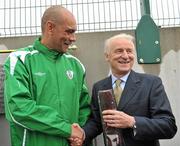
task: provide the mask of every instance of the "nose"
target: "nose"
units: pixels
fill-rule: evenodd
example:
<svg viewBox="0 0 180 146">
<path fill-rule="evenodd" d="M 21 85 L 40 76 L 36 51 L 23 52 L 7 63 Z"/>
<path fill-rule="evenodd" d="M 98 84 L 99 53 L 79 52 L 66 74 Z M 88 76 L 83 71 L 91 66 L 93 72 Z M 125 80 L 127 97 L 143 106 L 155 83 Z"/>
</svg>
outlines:
<svg viewBox="0 0 180 146">
<path fill-rule="evenodd" d="M 72 33 L 70 36 L 70 40 L 71 42 L 75 42 L 76 41 L 76 37 L 75 33 Z"/>
<path fill-rule="evenodd" d="M 123 50 L 122 57 L 126 59 L 127 57 L 128 59 L 128 54 L 125 50 L 124 52 Z"/>
</svg>

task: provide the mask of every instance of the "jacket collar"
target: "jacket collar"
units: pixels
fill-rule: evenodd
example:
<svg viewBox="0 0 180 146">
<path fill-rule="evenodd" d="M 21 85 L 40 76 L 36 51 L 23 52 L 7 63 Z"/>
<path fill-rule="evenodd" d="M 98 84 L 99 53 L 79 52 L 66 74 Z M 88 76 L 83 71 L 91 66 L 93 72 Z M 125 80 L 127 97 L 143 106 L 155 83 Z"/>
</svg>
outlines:
<svg viewBox="0 0 180 146">
<path fill-rule="evenodd" d="M 119 110 L 123 110 L 123 108 L 125 108 L 128 103 L 133 99 L 135 94 L 137 90 L 140 85 L 140 79 L 136 72 L 135 72 L 132 70 L 129 75 L 127 80 L 126 84 L 122 93 L 121 99 L 119 104 L 118 107 Z M 111 89 L 112 89 L 112 79 L 110 75 L 109 77 L 105 78 L 103 82 L 102 83 L 102 87 L 104 90 Z"/>
<path fill-rule="evenodd" d="M 34 43 L 34 45 L 35 49 L 44 54 L 45 54 L 45 56 L 49 57 L 51 59 L 56 60 L 60 54 L 61 57 L 62 53 L 56 52 L 58 51 L 51 50 L 41 43 L 41 37 L 40 37 L 36 39 Z"/>
<path fill-rule="evenodd" d="M 129 76 L 124 89 L 121 97 L 121 100 L 118 106 L 118 109 L 122 110 L 122 109 L 126 107 L 126 105 L 136 96 L 134 96 L 137 91 L 137 90 L 140 85 L 140 79 L 136 72 L 132 71 L 131 72 Z"/>
</svg>

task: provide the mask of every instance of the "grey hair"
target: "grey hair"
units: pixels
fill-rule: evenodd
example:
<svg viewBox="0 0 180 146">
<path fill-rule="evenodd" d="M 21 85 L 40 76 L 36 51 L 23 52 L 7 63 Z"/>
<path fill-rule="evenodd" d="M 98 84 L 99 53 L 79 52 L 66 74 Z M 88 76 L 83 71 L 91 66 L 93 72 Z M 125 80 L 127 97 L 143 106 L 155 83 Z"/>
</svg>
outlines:
<svg viewBox="0 0 180 146">
<path fill-rule="evenodd" d="M 111 42 L 116 39 L 126 39 L 130 41 L 134 44 L 134 37 L 131 35 L 125 33 L 122 33 L 118 34 L 114 36 L 111 37 L 105 41 L 104 48 L 104 53 L 109 53 L 109 52 L 111 48 Z"/>
</svg>

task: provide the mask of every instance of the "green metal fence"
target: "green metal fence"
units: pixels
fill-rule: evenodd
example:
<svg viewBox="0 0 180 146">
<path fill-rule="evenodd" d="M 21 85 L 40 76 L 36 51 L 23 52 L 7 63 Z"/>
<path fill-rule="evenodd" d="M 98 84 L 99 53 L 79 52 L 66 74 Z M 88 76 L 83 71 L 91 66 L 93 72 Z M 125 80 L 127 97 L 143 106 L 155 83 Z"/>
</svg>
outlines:
<svg viewBox="0 0 180 146">
<path fill-rule="evenodd" d="M 31 35 L 38 35 L 41 33 L 40 24 L 40 19 L 45 9 L 51 5 L 55 5 L 60 4 L 67 8 L 73 12 L 78 22 L 78 32 L 88 32 L 107 31 L 120 30 L 135 29 L 141 17 L 141 9 L 140 11 L 141 0 L 75 0 L 28 0 L 1 0 L 0 9 L 0 16 L 1 20 L 0 27 L 0 37 L 18 36 Z M 165 27 L 173 27 L 180 26 L 180 4 L 179 0 L 149 0 L 150 6 L 151 15 L 153 19 L 158 26 Z"/>
</svg>

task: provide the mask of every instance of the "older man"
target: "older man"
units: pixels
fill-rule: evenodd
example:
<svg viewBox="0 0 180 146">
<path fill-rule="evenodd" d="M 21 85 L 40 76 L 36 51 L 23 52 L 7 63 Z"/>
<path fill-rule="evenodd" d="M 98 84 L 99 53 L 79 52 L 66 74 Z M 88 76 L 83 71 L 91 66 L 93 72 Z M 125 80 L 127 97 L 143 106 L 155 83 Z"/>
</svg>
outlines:
<svg viewBox="0 0 180 146">
<path fill-rule="evenodd" d="M 107 125 L 107 126 L 119 129 L 121 131 L 122 137 L 124 141 L 123 145 L 128 146 L 159 146 L 159 139 L 167 139 L 171 138 L 176 134 L 177 128 L 175 123 L 175 119 L 171 109 L 169 101 L 160 78 L 153 75 L 144 74 L 138 73 L 132 70 L 135 58 L 135 46 L 133 42 L 133 36 L 126 34 L 120 34 L 112 37 L 105 41 L 105 56 L 110 66 L 111 71 L 111 75 L 100 81 L 94 84 L 92 92 L 92 109 L 93 113 L 84 128 L 86 135 L 86 144 L 92 139 L 102 132 L 102 127 L 101 120 L 103 120 Z M 100 115 L 100 110 L 98 102 L 98 92 L 101 90 L 113 89 L 117 87 L 116 86 L 120 87 L 123 93 L 118 97 L 117 106 L 117 110 L 106 110 L 102 111 L 102 119 Z M 121 81 L 117 85 L 117 80 Z"/>
</svg>

